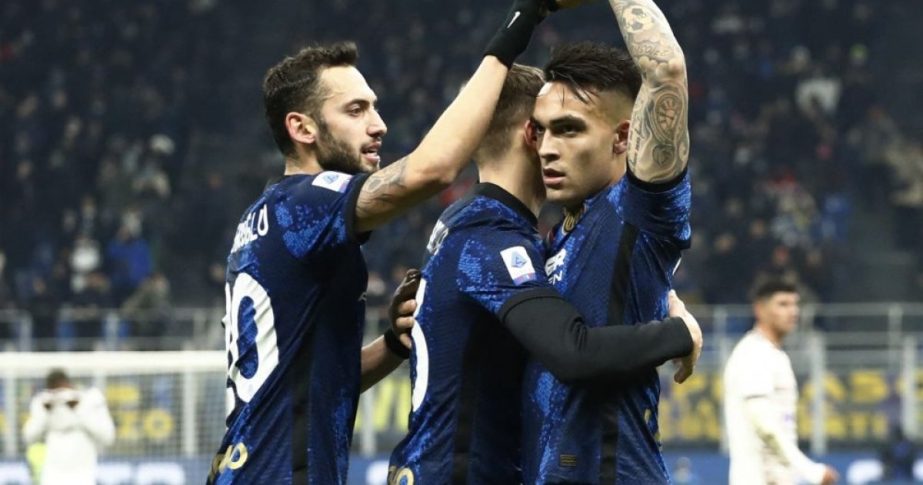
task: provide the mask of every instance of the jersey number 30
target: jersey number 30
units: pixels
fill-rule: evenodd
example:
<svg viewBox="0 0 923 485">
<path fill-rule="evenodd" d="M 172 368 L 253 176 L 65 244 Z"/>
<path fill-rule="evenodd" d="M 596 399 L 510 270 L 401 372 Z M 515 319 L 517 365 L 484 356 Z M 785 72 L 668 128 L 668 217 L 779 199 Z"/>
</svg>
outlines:
<svg viewBox="0 0 923 485">
<path fill-rule="evenodd" d="M 256 280 L 246 273 L 240 273 L 235 280 L 233 288 L 226 284 L 226 309 L 225 340 L 229 355 L 227 401 L 227 413 L 231 413 L 235 406 L 235 396 L 246 404 L 251 400 L 278 364 L 278 350 L 274 314 L 268 293 Z"/>
</svg>

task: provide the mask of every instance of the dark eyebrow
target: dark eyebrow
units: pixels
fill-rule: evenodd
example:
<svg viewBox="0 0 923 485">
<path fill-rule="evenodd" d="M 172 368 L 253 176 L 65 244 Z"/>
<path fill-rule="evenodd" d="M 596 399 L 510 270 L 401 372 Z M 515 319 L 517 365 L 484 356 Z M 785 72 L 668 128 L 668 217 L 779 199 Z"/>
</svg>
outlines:
<svg viewBox="0 0 923 485">
<path fill-rule="evenodd" d="M 344 106 L 349 106 L 357 104 L 361 107 L 374 106 L 377 100 L 377 99 L 372 100 L 371 103 L 368 99 L 360 98 L 355 98 L 345 103 L 344 102 Z"/>
<path fill-rule="evenodd" d="M 567 115 L 560 118 L 556 118 L 549 123 L 549 127 L 553 129 L 562 127 L 563 126 L 567 126 L 579 129 L 585 129 L 587 125 L 586 124 L 585 120 L 571 115 Z"/>
</svg>

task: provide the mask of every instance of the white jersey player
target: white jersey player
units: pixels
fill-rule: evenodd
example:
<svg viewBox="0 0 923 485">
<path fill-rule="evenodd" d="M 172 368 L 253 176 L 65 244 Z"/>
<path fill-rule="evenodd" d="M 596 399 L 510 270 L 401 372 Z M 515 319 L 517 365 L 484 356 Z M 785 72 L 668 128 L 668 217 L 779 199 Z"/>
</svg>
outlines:
<svg viewBox="0 0 923 485">
<path fill-rule="evenodd" d="M 781 349 L 782 341 L 796 326 L 799 313 L 799 297 L 795 286 L 786 282 L 774 280 L 762 283 L 755 291 L 753 308 L 756 318 L 754 328 L 743 337 L 733 350 L 724 370 L 724 411 L 730 451 L 729 485 L 781 485 L 801 483 L 832 484 L 838 479 L 836 471 L 826 465 L 814 462 L 798 449 L 796 427 L 797 384 L 788 355 Z"/>
</svg>

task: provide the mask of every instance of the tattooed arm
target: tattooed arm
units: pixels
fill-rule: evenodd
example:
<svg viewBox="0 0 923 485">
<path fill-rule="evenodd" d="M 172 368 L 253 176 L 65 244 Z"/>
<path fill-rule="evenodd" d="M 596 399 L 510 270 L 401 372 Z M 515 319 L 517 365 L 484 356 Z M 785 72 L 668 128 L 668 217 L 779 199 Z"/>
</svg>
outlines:
<svg viewBox="0 0 923 485">
<path fill-rule="evenodd" d="M 629 52 L 641 72 L 643 82 L 633 108 L 627 160 L 629 170 L 640 180 L 653 183 L 671 181 L 686 168 L 689 153 L 688 110 L 688 93 L 686 69 L 684 55 L 664 15 L 652 0 L 609 0 Z"/>
<path fill-rule="evenodd" d="M 507 73 L 507 67 L 493 56 L 486 56 L 476 72 L 417 147 L 407 156 L 371 175 L 361 188 L 356 207 L 356 232 L 365 232 L 379 226 L 448 186 L 469 160 L 487 129 Z"/>
</svg>

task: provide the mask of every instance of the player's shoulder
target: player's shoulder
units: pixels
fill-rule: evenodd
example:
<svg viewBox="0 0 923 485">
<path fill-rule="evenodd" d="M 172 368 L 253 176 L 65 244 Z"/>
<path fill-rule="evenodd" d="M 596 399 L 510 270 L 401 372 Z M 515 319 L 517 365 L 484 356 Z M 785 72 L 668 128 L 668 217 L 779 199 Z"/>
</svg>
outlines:
<svg viewBox="0 0 923 485">
<path fill-rule="evenodd" d="M 348 191 L 351 182 L 358 176 L 336 171 L 325 171 L 315 174 L 309 174 L 289 175 L 267 188 L 266 193 L 268 197 L 277 201 L 314 201 L 320 203 L 340 197 Z"/>
<path fill-rule="evenodd" d="M 524 225 L 517 219 L 513 211 L 509 210 L 504 204 L 494 199 L 476 194 L 470 194 L 457 201 L 444 211 L 439 220 L 447 227 L 457 233 L 462 231 L 466 232 L 491 231 L 507 229 L 517 229 Z"/>
<path fill-rule="evenodd" d="M 767 358 L 772 357 L 776 352 L 774 346 L 767 340 L 755 331 L 750 331 L 743 336 L 732 351 L 732 357 L 735 357 L 734 361 L 755 363 L 761 365 L 768 365 Z"/>
</svg>

